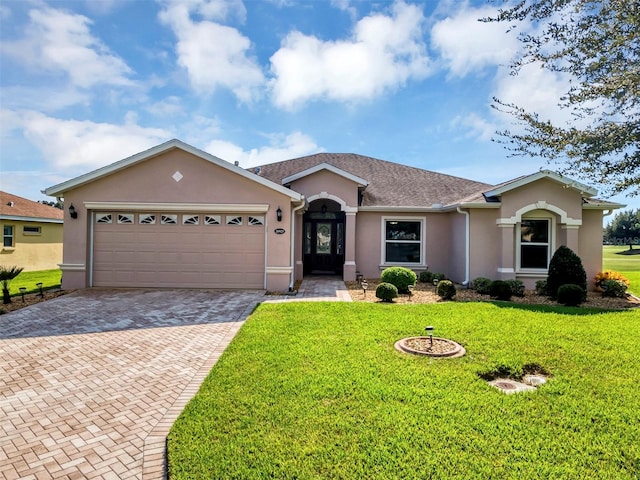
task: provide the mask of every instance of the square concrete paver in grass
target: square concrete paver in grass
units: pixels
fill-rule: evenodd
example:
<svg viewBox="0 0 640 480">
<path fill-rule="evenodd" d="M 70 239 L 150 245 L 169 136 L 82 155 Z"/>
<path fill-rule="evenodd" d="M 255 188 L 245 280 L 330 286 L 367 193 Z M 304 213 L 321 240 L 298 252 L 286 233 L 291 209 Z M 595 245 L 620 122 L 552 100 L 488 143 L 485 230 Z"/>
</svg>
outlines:
<svg viewBox="0 0 640 480">
<path fill-rule="evenodd" d="M 78 292 L 0 316 L 0 478 L 12 479 L 29 478 L 162 478 L 165 470 L 165 439 L 170 427 L 256 304 L 265 298 L 262 291 L 148 290 L 107 290 L 96 289 Z"/>
</svg>

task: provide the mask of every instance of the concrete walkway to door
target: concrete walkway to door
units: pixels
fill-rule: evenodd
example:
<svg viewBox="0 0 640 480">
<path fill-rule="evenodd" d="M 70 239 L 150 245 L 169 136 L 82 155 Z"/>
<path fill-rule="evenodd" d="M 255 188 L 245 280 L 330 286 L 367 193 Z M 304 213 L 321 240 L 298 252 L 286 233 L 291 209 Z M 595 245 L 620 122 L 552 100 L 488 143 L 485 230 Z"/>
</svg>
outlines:
<svg viewBox="0 0 640 480">
<path fill-rule="evenodd" d="M 262 301 L 351 300 L 341 279 L 311 276 L 304 280 L 297 296 L 265 297 L 263 291 L 96 289 L 79 291 L 0 316 L 0 479 L 31 479 L 54 478 L 81 479 L 162 479 L 165 474 L 165 441 L 171 426 L 255 306 Z"/>
</svg>

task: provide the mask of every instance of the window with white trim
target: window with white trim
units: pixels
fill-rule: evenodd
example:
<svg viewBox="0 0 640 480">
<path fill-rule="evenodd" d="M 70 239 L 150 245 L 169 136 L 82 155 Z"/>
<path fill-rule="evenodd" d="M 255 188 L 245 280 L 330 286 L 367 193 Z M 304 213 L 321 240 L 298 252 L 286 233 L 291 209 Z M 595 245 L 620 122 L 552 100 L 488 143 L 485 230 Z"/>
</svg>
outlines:
<svg viewBox="0 0 640 480">
<path fill-rule="evenodd" d="M 25 226 L 27 225 L 23 226 L 23 234 L 26 235 L 40 235 L 41 233 L 41 227 L 39 226 Z"/>
<path fill-rule="evenodd" d="M 117 214 L 117 223 L 120 224 L 133 224 L 134 222 L 134 214 L 126 214 L 121 213 Z"/>
<path fill-rule="evenodd" d="M 551 240 L 552 236 L 551 225 L 551 219 L 533 218 L 522 219 L 519 225 L 518 245 L 519 251 L 519 269 L 530 270 L 547 270 L 549 264 L 551 253 Z"/>
<path fill-rule="evenodd" d="M 113 218 L 111 213 L 97 213 L 96 216 L 96 223 L 104 223 L 111 224 Z"/>
<path fill-rule="evenodd" d="M 227 216 L 226 219 L 226 224 L 229 225 L 243 225 L 243 221 L 242 216 Z"/>
<path fill-rule="evenodd" d="M 424 223 L 423 219 L 405 218 L 383 218 L 383 256 L 382 260 L 384 264 L 423 264 L 423 229 Z"/>
<path fill-rule="evenodd" d="M 14 226 L 12 225 L 4 225 L 3 228 L 3 247 L 6 248 L 10 248 L 14 247 Z"/>
</svg>

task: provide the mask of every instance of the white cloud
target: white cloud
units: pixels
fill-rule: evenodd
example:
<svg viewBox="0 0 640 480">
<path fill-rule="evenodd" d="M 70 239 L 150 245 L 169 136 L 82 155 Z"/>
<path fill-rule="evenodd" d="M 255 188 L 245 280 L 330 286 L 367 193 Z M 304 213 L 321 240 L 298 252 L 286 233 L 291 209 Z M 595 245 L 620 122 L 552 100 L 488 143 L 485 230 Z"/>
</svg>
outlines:
<svg viewBox="0 0 640 480">
<path fill-rule="evenodd" d="M 274 77 L 271 83 L 274 103 L 283 108 L 292 109 L 307 101 L 318 98 L 326 98 L 342 101 L 369 99 L 386 91 L 402 85 L 412 78 L 424 78 L 429 72 L 429 60 L 422 36 L 423 14 L 418 6 L 397 2 L 392 7 L 390 15 L 373 14 L 358 21 L 349 40 L 326 41 L 295 31 L 290 33 L 282 42 L 281 47 L 271 58 L 271 67 Z"/>
<path fill-rule="evenodd" d="M 23 114 L 21 122 L 24 130 L 24 134 L 28 141 L 41 151 L 44 159 L 58 169 L 69 168 L 97 168 L 130 156 L 167 140 L 171 137 L 170 133 L 162 129 L 142 127 L 131 123 L 119 125 L 89 121 L 65 120 L 46 116 L 37 112 L 28 112 Z"/>
<path fill-rule="evenodd" d="M 29 13 L 30 22 L 25 31 L 25 36 L 20 40 L 4 43 L 2 47 L 3 54 L 10 55 L 16 60 L 39 70 L 47 70 L 55 74 L 65 73 L 74 86 L 88 88 L 101 84 L 127 86 L 133 83 L 128 77 L 132 72 L 122 59 L 115 55 L 97 38 L 90 33 L 91 20 L 84 16 L 50 8 L 32 9 Z"/>
<path fill-rule="evenodd" d="M 241 147 L 233 143 L 221 140 L 214 140 L 207 145 L 204 150 L 220 158 L 232 163 L 238 161 L 241 167 L 246 168 L 285 160 L 324 151 L 315 142 L 312 138 L 307 135 L 300 132 L 294 132 L 288 135 L 281 134 L 269 135 L 270 144 L 266 146 L 251 149 L 246 151 Z"/>
<path fill-rule="evenodd" d="M 471 137 L 478 138 L 484 141 L 490 141 L 498 128 L 497 124 L 473 112 L 468 114 L 454 118 L 450 125 L 454 129 L 461 127 L 467 131 L 467 137 Z"/>
<path fill-rule="evenodd" d="M 257 96 L 257 90 L 264 82 L 264 76 L 256 61 L 249 57 L 250 40 L 241 34 L 237 29 L 208 20 L 192 21 L 191 14 L 196 13 L 207 19 L 223 19 L 232 13 L 243 16 L 240 6 L 244 7 L 241 2 L 202 1 L 191 0 L 186 2 L 169 2 L 159 15 L 161 21 L 171 27 L 177 38 L 176 52 L 178 57 L 178 64 L 186 70 L 192 87 L 200 94 L 210 94 L 218 88 L 226 88 L 232 91 L 241 101 L 248 102 Z"/>
<path fill-rule="evenodd" d="M 496 8 L 469 8 L 465 7 L 453 15 L 439 21 L 431 29 L 431 44 L 440 54 L 446 66 L 452 75 L 462 77 L 473 71 L 478 71 L 487 66 L 495 66 L 508 63 L 519 49 L 519 43 L 515 32 L 506 33 L 506 26 L 501 23 L 481 23 L 477 19 L 491 16 L 496 14 Z"/>
</svg>

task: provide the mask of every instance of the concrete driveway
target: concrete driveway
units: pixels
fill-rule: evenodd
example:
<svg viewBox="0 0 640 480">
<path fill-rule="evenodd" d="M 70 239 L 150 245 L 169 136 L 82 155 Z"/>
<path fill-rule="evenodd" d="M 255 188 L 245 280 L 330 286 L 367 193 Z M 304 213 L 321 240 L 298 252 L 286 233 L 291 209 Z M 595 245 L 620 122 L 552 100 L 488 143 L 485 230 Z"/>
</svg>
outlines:
<svg viewBox="0 0 640 480">
<path fill-rule="evenodd" d="M 0 478 L 12 479 L 25 478 L 102 478 L 106 479 L 163 478 L 165 440 L 170 427 L 256 304 L 265 299 L 261 291 L 149 290 L 94 290 L 76 292 L 11 313 L 0 316 Z"/>
</svg>

